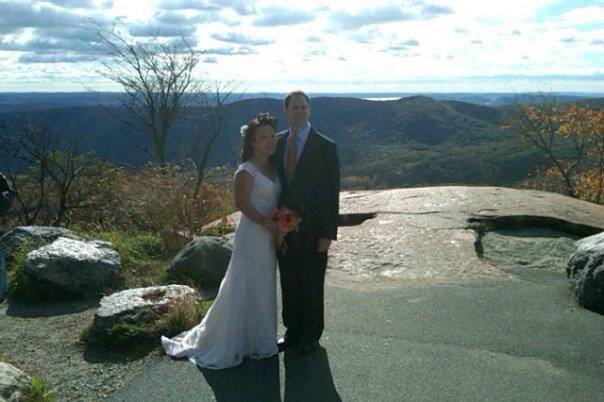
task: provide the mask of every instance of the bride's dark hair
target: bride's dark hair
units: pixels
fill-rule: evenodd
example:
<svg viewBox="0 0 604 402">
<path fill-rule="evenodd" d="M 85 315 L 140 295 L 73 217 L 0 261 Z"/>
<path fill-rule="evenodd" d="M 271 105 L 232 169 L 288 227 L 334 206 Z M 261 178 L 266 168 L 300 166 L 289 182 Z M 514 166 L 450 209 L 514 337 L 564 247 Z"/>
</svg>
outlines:
<svg viewBox="0 0 604 402">
<path fill-rule="evenodd" d="M 241 162 L 244 162 L 248 160 L 253 156 L 253 152 L 252 143 L 254 139 L 255 132 L 262 126 L 269 126 L 276 130 L 277 125 L 277 121 L 274 116 L 267 112 L 262 112 L 255 116 L 246 126 L 242 127 L 241 132 L 243 136 L 243 142 L 241 158 Z"/>
</svg>

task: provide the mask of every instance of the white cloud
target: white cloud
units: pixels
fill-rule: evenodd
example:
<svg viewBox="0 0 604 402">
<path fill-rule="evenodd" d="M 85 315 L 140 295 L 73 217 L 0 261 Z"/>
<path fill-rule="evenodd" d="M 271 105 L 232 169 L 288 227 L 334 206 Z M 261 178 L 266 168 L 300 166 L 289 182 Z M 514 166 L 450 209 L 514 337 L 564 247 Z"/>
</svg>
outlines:
<svg viewBox="0 0 604 402">
<path fill-rule="evenodd" d="M 54 5 L 65 8 L 88 9 L 94 9 L 101 8 L 105 9 L 113 7 L 113 0 L 104 0 L 100 1 L 90 0 L 45 0 L 45 2 L 54 4 Z"/>
<path fill-rule="evenodd" d="M 94 55 L 74 54 L 76 55 L 64 54 L 24 54 L 19 57 L 19 61 L 23 63 L 74 63 L 95 61 L 99 59 L 99 57 Z"/>
<path fill-rule="evenodd" d="M 567 25 L 574 26 L 585 24 L 589 24 L 593 23 L 601 25 L 604 20 L 604 5 L 597 6 L 593 6 L 578 8 L 572 10 L 556 18 L 559 21 L 563 24 Z"/>
<path fill-rule="evenodd" d="M 381 7 L 370 8 L 362 10 L 356 13 L 351 13 L 345 10 L 338 10 L 331 13 L 330 17 L 330 21 L 337 29 L 350 30 L 357 29 L 364 26 L 369 25 L 400 21 L 411 20 L 417 17 L 410 12 L 404 11 L 401 7 L 395 6 L 379 6 Z"/>
<path fill-rule="evenodd" d="M 238 47 L 221 47 L 215 48 L 203 49 L 203 53 L 209 55 L 218 55 L 231 56 L 250 55 L 258 53 L 252 48 L 245 46 Z"/>
<path fill-rule="evenodd" d="M 273 26 L 296 25 L 309 22 L 315 20 L 315 12 L 288 8 L 280 6 L 272 7 L 261 10 L 258 16 L 254 21 L 254 26 L 264 26 L 268 27 Z"/>
<path fill-rule="evenodd" d="M 257 46 L 269 45 L 275 42 L 273 41 L 275 40 L 262 38 L 252 37 L 244 34 L 238 33 L 228 32 L 230 33 L 217 33 L 210 36 L 217 40 L 221 41 L 234 43 L 242 45 Z"/>
<path fill-rule="evenodd" d="M 190 37 L 196 30 L 196 26 L 192 25 L 170 25 L 157 22 L 153 22 L 146 24 L 138 24 L 133 27 L 130 32 L 133 36 L 150 37 Z"/>
<path fill-rule="evenodd" d="M 229 8 L 241 15 L 255 14 L 254 1 L 246 0 L 162 0 L 159 4 L 159 9 L 170 10 L 191 10 L 214 11 L 218 11 Z"/>
<path fill-rule="evenodd" d="M 104 0 L 55 0 L 46 3 L 0 2 L 0 69 L 16 83 L 25 79 L 21 67 L 25 66 L 38 77 L 27 81 L 69 85 L 68 81 L 87 73 L 89 79 L 96 67 L 95 58 L 100 54 L 84 50 L 96 40 L 90 19 L 105 21 L 118 17 L 132 25 L 136 35 L 158 34 L 170 37 L 184 36 L 207 54 L 196 70 L 210 79 L 237 78 L 249 83 L 251 88 L 289 88 L 294 82 L 314 88 L 382 88 L 402 90 L 416 80 L 423 85 L 446 87 L 446 81 L 468 87 L 473 80 L 501 86 L 507 81 L 493 77 L 505 77 L 512 86 L 515 76 L 550 78 L 556 82 L 571 85 L 562 77 L 575 77 L 578 86 L 589 84 L 593 88 L 604 88 L 597 74 L 601 72 L 604 31 L 597 23 L 604 20 L 603 6 L 579 7 L 559 15 L 544 13 L 559 4 L 559 0 L 509 0 L 505 2 L 420 0 L 343 0 L 337 3 L 327 0 L 308 1 L 291 6 L 279 0 L 152 0 L 144 6 L 131 0 L 113 0 L 113 8 L 103 8 Z M 517 78 L 524 84 L 529 78 Z M 61 65 L 68 70 L 56 70 Z M 597 77 L 589 81 L 582 77 Z"/>
</svg>

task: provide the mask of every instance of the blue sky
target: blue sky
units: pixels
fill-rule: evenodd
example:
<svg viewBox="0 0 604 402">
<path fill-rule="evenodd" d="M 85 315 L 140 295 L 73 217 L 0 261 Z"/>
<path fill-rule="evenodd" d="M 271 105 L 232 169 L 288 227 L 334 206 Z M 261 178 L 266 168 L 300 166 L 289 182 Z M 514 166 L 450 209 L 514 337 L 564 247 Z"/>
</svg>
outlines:
<svg viewBox="0 0 604 402">
<path fill-rule="evenodd" d="M 95 45 L 96 40 L 94 23 L 107 24 L 120 20 L 128 24 L 135 39 L 144 41 L 158 35 L 164 41 L 183 36 L 203 54 L 195 72 L 196 77 L 208 80 L 239 80 L 248 91 L 284 92 L 297 87 L 313 92 L 452 92 L 457 91 L 480 92 L 560 91 L 583 92 L 604 92 L 604 0 L 549 1 L 545 0 L 508 0 L 504 2 L 477 0 L 440 1 L 436 0 L 381 1 L 371 0 L 312 1 L 238 0 L 84 0 L 0 1 L 0 91 L 83 91 L 87 87 L 102 90 L 119 90 L 97 73 L 100 63 L 108 61 Z"/>
</svg>

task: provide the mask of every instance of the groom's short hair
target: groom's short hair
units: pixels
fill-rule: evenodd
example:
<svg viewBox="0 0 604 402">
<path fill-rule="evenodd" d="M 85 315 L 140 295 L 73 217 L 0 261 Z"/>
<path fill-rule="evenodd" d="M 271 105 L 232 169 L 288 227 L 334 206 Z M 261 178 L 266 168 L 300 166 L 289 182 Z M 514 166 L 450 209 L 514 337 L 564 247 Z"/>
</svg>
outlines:
<svg viewBox="0 0 604 402">
<path fill-rule="evenodd" d="M 284 103 L 285 109 L 288 109 L 290 103 L 290 99 L 294 96 L 302 96 L 306 99 L 307 105 L 308 106 L 310 106 L 310 99 L 308 95 L 304 92 L 300 90 L 296 90 L 291 92 L 285 97 Z"/>
</svg>

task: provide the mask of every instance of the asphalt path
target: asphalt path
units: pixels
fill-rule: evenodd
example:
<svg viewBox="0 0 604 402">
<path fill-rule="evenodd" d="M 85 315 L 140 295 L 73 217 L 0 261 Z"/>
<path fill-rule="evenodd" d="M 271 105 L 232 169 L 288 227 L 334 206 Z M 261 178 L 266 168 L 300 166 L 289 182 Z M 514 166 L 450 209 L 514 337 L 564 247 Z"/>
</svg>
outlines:
<svg viewBox="0 0 604 402">
<path fill-rule="evenodd" d="M 128 384 L 106 399 L 111 402 L 232 401 L 498 401 L 522 402 L 529 401 L 559 402 L 604 401 L 604 317 L 579 307 L 569 297 L 568 286 L 563 274 L 553 273 L 543 276 L 513 280 L 415 286 L 400 286 L 370 291 L 330 286 L 326 288 L 326 328 L 321 343 L 323 348 L 309 356 L 299 356 L 295 350 L 261 361 L 245 360 L 239 367 L 217 371 L 200 369 L 187 360 L 177 360 L 163 356 L 147 367 Z"/>
</svg>

